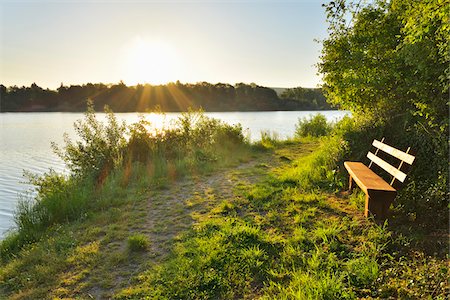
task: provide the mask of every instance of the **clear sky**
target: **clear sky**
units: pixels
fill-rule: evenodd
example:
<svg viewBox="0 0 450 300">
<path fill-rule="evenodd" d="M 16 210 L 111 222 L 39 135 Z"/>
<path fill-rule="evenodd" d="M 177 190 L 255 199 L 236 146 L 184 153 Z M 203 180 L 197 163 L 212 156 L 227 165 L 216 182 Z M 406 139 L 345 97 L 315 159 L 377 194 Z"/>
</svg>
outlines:
<svg viewBox="0 0 450 300">
<path fill-rule="evenodd" d="M 193 83 L 201 81 L 231 83 L 244 82 L 273 87 L 314 87 L 321 82 L 314 65 L 318 62 L 321 46 L 313 39 L 323 39 L 326 35 L 325 11 L 320 5 L 326 0 L 268 1 L 81 1 L 11 1 L 0 0 L 0 83 L 6 85 L 29 85 L 34 82 L 43 87 L 57 88 L 62 82 L 66 85 L 93 82 L 116 83 L 122 79 L 126 84 L 147 83 L 156 84 L 179 80 L 184 83 Z"/>
</svg>

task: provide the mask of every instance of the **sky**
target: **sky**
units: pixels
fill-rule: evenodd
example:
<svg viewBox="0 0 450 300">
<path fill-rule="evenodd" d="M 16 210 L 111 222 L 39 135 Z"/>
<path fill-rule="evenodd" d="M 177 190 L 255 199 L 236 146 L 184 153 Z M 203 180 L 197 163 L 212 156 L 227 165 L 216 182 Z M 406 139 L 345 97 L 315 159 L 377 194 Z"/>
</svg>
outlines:
<svg viewBox="0 0 450 300">
<path fill-rule="evenodd" d="M 194 83 L 204 81 L 212 83 L 252 83 L 272 87 L 315 87 L 321 82 L 315 66 L 319 60 L 321 45 L 314 40 L 323 40 L 327 36 L 324 8 L 320 5 L 326 0 L 268 1 L 110 1 L 19 1 L 0 0 L 0 84 L 7 85 L 28 86 L 34 82 L 42 87 L 54 89 L 62 85 L 93 83 L 116 83 L 121 80 L 130 86 L 139 83 L 162 84 L 179 80 L 183 83 Z"/>
</svg>

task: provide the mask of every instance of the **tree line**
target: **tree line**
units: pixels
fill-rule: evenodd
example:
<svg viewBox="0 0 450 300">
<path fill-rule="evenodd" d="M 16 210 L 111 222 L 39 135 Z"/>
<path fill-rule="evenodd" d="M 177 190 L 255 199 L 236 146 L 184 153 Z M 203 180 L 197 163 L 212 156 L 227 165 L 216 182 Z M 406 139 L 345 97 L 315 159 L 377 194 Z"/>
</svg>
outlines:
<svg viewBox="0 0 450 300">
<path fill-rule="evenodd" d="M 0 84 L 0 112 L 50 112 L 54 111 L 69 112 L 81 112 L 86 110 L 86 100 L 90 99 L 94 102 L 96 110 L 101 110 L 107 104 L 114 112 L 144 112 L 158 109 L 168 112 L 186 111 L 190 108 L 195 109 L 201 108 L 207 111 L 260 111 L 283 110 L 306 110 L 331 109 L 324 96 L 321 89 L 294 88 L 285 90 L 279 97 L 273 89 L 253 84 L 238 83 L 234 85 L 222 83 L 213 84 L 206 82 L 202 82 L 194 84 L 184 84 L 178 82 L 161 85 L 139 84 L 135 86 L 128 86 L 121 82 L 116 84 L 90 83 L 79 85 L 61 86 L 55 90 L 45 89 L 34 83 L 29 87 L 21 87 L 15 86 L 7 87 Z"/>
</svg>

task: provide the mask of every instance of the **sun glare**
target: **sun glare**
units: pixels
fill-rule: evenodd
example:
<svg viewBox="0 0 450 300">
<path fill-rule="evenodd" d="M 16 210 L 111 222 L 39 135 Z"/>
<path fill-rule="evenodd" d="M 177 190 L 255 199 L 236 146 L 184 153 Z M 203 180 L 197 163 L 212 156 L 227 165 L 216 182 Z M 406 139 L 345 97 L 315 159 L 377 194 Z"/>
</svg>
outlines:
<svg viewBox="0 0 450 300">
<path fill-rule="evenodd" d="M 139 38 L 133 41 L 126 49 L 125 62 L 124 60 L 125 76 L 124 81 L 128 84 L 134 85 L 139 83 L 162 84 L 177 80 L 176 68 L 177 66 L 177 56 L 174 49 L 165 43 L 158 41 L 149 41 Z"/>
</svg>

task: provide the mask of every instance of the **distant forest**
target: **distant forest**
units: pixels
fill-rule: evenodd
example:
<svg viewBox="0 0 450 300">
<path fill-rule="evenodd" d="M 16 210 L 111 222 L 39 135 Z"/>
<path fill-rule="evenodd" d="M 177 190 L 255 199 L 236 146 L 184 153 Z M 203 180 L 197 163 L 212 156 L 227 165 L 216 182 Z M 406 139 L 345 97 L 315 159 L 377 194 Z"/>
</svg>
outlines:
<svg viewBox="0 0 450 300">
<path fill-rule="evenodd" d="M 164 85 L 146 85 L 127 86 L 122 81 L 117 84 L 111 84 L 107 85 L 102 83 L 64 86 L 63 83 L 57 90 L 43 89 L 34 83 L 29 87 L 5 86 L 0 84 L 0 112 L 78 112 L 86 110 L 86 99 L 93 100 L 96 110 L 102 110 L 105 105 L 109 105 L 114 112 L 144 112 L 154 110 L 158 108 L 163 111 L 170 112 L 186 111 L 190 108 L 196 109 L 201 108 L 206 111 L 263 111 L 286 110 L 321 110 L 332 109 L 326 101 L 321 89 L 297 88 L 287 89 L 279 96 L 273 89 L 252 84 L 238 83 L 234 85 L 220 83 L 212 84 L 205 82 L 193 84 L 171 83 Z"/>
</svg>

